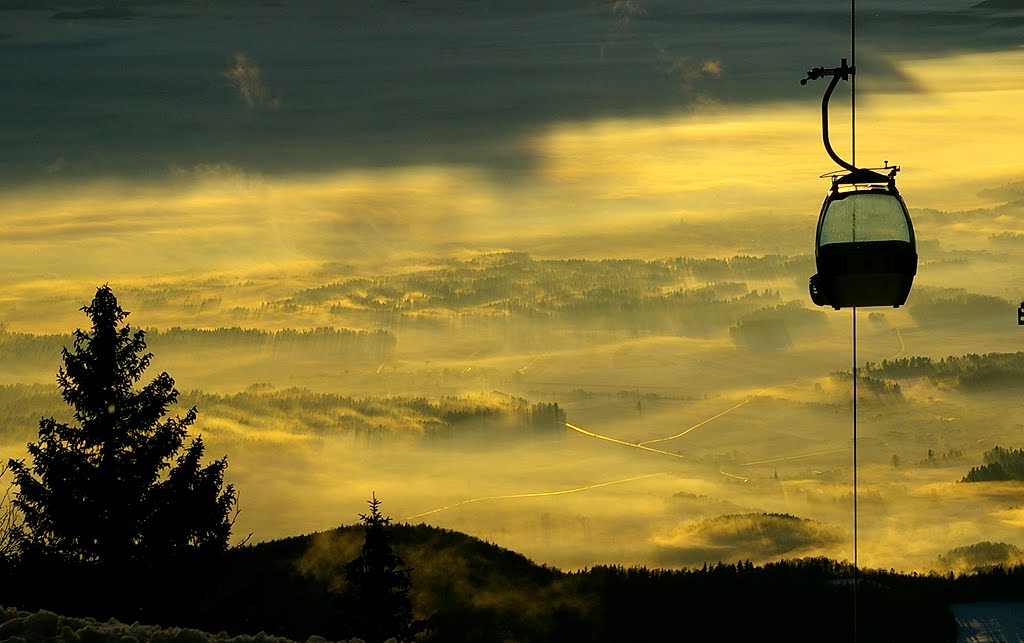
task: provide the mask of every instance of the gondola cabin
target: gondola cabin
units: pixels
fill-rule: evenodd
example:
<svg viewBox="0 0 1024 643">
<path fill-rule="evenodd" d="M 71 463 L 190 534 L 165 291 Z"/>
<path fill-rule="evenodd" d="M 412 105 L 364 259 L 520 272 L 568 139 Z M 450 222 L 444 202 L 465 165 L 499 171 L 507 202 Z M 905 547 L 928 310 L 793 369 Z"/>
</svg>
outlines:
<svg viewBox="0 0 1024 643">
<path fill-rule="evenodd" d="M 883 306 L 899 307 L 904 304 L 909 294 L 917 268 L 917 255 L 913 226 L 905 204 L 895 185 L 894 175 L 899 170 L 893 166 L 887 176 L 865 168 L 832 177 L 832 186 L 823 203 L 817 227 L 815 252 L 817 273 L 810 278 L 809 288 L 813 303 L 838 309 L 850 307 Z"/>
</svg>

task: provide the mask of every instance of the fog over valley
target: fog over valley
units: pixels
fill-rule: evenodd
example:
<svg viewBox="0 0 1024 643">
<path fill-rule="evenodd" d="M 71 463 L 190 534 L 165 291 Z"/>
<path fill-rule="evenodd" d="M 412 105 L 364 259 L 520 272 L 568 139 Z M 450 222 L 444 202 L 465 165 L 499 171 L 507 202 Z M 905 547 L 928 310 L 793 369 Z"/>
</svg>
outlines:
<svg viewBox="0 0 1024 643">
<path fill-rule="evenodd" d="M 848 52 L 848 6 L 816 3 L 683 3 L 654 0 L 526 2 L 124 2 L 105 12 L 85 3 L 0 2 L 0 104 L 1 173 L 0 456 L 22 458 L 41 417 L 72 418 L 54 379 L 95 288 L 107 283 L 154 355 L 148 378 L 167 370 L 182 393 L 175 414 L 195 406 L 208 457 L 228 456 L 227 480 L 240 492 L 235 537 L 264 541 L 352 524 L 373 492 L 396 521 L 456 529 L 569 571 L 607 563 L 682 568 L 723 561 L 853 556 L 852 313 L 811 304 L 816 219 L 832 165 L 821 146 L 820 87 L 797 82 L 815 65 L 835 66 Z M 862 566 L 928 573 L 1022 560 L 1024 504 L 1011 450 L 1024 448 L 1022 332 L 1014 319 L 1024 292 L 1024 167 L 1021 163 L 1019 8 L 948 1 L 864 3 L 858 47 L 856 158 L 864 165 L 894 164 L 916 231 L 920 266 L 909 299 L 901 308 L 861 308 L 856 311 L 859 559 Z M 849 87 L 843 84 L 832 101 L 832 142 L 850 153 Z M 969 472 L 999 462 L 1009 480 Z"/>
</svg>

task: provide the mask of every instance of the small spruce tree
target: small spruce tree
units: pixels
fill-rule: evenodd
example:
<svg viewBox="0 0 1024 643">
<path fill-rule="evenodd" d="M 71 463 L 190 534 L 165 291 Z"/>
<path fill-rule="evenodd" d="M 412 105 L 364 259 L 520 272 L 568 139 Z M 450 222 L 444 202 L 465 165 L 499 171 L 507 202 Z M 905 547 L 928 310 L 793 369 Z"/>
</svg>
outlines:
<svg viewBox="0 0 1024 643">
<path fill-rule="evenodd" d="M 145 333 L 123 323 L 129 313 L 122 309 L 108 286 L 99 288 L 91 304 L 81 309 L 93 323 L 90 331 L 75 330 L 73 350 L 64 347 L 57 379 L 63 398 L 74 410 L 75 425 L 48 418 L 40 419 L 38 441 L 28 444 L 29 464 L 24 460 L 8 461 L 17 491 L 12 502 L 23 518 L 15 536 L 25 564 L 56 565 L 68 569 L 90 568 L 111 575 L 166 571 L 190 562 L 210 561 L 208 555 L 226 550 L 232 527 L 230 513 L 237 500 L 232 485 L 224 485 L 225 457 L 204 466 L 201 462 L 205 445 L 198 436 L 186 446 L 187 431 L 198 415 L 194 407 L 182 417 L 164 417 L 179 396 L 172 379 L 165 371 L 140 389 L 135 388 L 153 357 L 146 349 Z"/>
<path fill-rule="evenodd" d="M 358 556 L 345 565 L 346 580 L 355 592 L 354 614 L 352 620 L 355 635 L 370 643 L 381 643 L 393 637 L 400 643 L 412 641 L 416 634 L 424 629 L 424 624 L 413 620 L 410 596 L 411 584 L 411 571 L 393 550 L 389 529 L 392 518 L 383 516 L 380 510 L 381 501 L 373 494 L 371 500 L 367 501 L 371 509 L 369 514 L 360 514 L 364 529 L 365 541 Z"/>
</svg>

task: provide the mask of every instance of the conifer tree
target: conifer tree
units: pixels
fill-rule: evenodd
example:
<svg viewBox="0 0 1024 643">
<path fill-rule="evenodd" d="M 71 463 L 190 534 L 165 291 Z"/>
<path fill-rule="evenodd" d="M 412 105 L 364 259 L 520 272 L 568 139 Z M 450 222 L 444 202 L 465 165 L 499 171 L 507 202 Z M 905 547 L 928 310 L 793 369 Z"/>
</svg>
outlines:
<svg viewBox="0 0 1024 643">
<path fill-rule="evenodd" d="M 17 491 L 13 503 L 23 516 L 17 537 L 24 557 L 68 565 L 87 565 L 116 572 L 164 568 L 226 550 L 232 524 L 229 515 L 237 499 L 232 485 L 223 485 L 227 457 L 202 465 L 204 445 L 199 436 L 186 445 L 187 432 L 198 416 L 194 407 L 182 417 L 164 417 L 179 396 L 172 379 L 165 371 L 139 389 L 135 388 L 154 355 L 146 352 L 145 333 L 123 323 L 129 313 L 122 309 L 108 286 L 99 288 L 91 304 L 81 309 L 93 323 L 90 331 L 75 330 L 73 350 L 64 347 L 57 380 L 64 399 L 74 410 L 75 425 L 48 418 L 40 419 L 38 441 L 28 444 L 29 464 L 24 460 L 9 462 Z"/>
<path fill-rule="evenodd" d="M 355 591 L 356 597 L 353 624 L 356 629 L 354 634 L 370 643 L 382 643 L 391 637 L 402 643 L 413 640 L 414 636 L 424 628 L 424 624 L 413 620 L 410 596 L 411 584 L 411 571 L 393 550 L 389 530 L 391 518 L 383 516 L 380 510 L 381 501 L 373 494 L 371 500 L 367 501 L 371 508 L 370 514 L 360 514 L 364 529 L 365 541 L 358 556 L 345 565 L 346 579 Z"/>
</svg>

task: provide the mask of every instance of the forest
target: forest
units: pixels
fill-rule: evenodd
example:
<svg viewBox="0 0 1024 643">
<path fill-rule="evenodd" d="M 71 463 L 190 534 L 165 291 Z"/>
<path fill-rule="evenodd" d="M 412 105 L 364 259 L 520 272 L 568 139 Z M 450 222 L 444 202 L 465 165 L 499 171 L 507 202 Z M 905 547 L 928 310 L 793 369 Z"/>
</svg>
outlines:
<svg viewBox="0 0 1024 643">
<path fill-rule="evenodd" d="M 968 391 L 994 390 L 1019 387 L 1024 375 L 1024 352 L 1007 353 L 968 354 L 960 356 L 949 356 L 934 360 L 928 357 L 910 357 L 865 364 L 864 371 L 868 377 L 879 377 L 893 380 L 922 378 L 938 385 Z"/>
<path fill-rule="evenodd" d="M 218 348 L 228 348 L 275 355 L 311 352 L 325 357 L 334 354 L 348 358 L 365 354 L 379 360 L 395 349 L 396 340 L 394 336 L 383 330 L 369 332 L 323 327 L 302 330 L 284 329 L 270 331 L 237 327 L 202 329 L 173 327 L 162 331 L 156 328 L 147 329 L 148 343 L 159 351 L 206 351 Z M 12 363 L 52 360 L 72 341 L 72 335 L 40 334 L 13 332 L 0 328 L 0 353 L 5 362 Z"/>
</svg>

